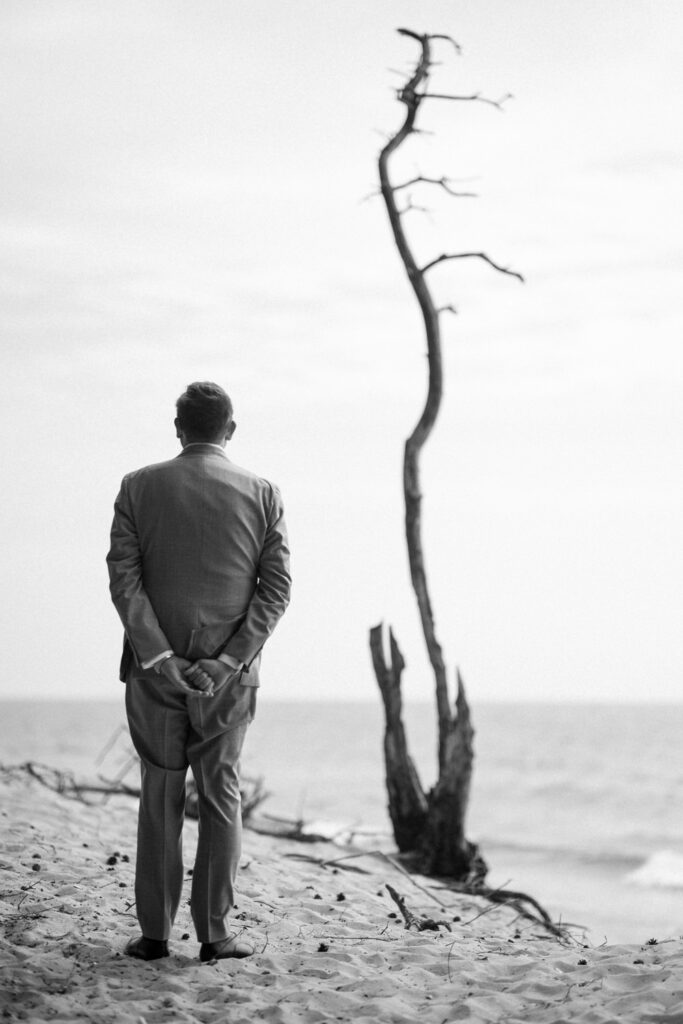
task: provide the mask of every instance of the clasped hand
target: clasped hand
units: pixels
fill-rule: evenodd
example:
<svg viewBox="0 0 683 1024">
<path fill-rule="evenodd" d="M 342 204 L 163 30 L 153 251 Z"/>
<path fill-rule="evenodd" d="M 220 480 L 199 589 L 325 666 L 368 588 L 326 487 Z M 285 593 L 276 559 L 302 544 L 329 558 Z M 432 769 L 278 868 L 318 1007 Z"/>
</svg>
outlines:
<svg viewBox="0 0 683 1024">
<path fill-rule="evenodd" d="M 203 658 L 197 661 L 184 671 L 184 675 L 190 682 L 193 687 L 204 696 L 212 696 L 222 688 L 235 673 L 235 669 L 218 659 Z"/>
<path fill-rule="evenodd" d="M 161 668 L 161 672 L 164 676 L 174 687 L 189 695 L 199 697 L 211 697 L 221 689 L 234 674 L 236 670 L 220 660 L 207 658 L 199 659 L 193 663 L 188 660 L 177 656 L 173 656 L 165 661 Z"/>
</svg>

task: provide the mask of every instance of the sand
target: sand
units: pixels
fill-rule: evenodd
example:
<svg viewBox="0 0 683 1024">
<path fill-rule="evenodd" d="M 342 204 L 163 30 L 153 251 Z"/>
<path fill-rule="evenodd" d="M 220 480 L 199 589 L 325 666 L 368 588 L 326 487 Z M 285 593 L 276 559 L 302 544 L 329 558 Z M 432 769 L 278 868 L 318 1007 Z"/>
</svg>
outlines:
<svg viewBox="0 0 683 1024">
<path fill-rule="evenodd" d="M 145 964 L 122 955 L 123 946 L 138 933 L 133 904 L 136 801 L 123 797 L 110 798 L 104 806 L 87 807 L 26 779 L 0 782 L 0 1016 L 5 1020 L 151 1024 L 155 1022 L 366 1022 L 375 1024 L 460 1021 L 485 1022 L 683 1022 L 683 944 L 678 940 L 640 946 L 589 947 L 577 940 L 564 945 L 504 906 L 490 910 L 482 900 L 431 890 L 431 896 L 381 858 L 364 856 L 329 866 L 318 863 L 338 858 L 345 852 L 328 843 L 303 844 L 246 831 L 235 923 L 257 947 L 253 958 L 200 964 L 186 902 L 181 907 L 168 959 Z M 451 931 L 407 931 L 386 889 L 387 881 L 404 897 L 413 912 L 449 921 Z M 197 824 L 188 821 L 185 830 L 186 861 L 191 867 Z M 342 870 L 341 863 L 362 869 L 363 873 Z M 434 894 L 448 906 L 440 908 Z"/>
</svg>

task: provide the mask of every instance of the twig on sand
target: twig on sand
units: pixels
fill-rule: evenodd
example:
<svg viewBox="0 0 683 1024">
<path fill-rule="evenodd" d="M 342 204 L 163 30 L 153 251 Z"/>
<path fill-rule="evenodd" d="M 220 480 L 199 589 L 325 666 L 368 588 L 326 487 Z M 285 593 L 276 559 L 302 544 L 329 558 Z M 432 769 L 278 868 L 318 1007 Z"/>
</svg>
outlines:
<svg viewBox="0 0 683 1024">
<path fill-rule="evenodd" d="M 506 905 L 516 910 L 519 915 L 542 926 L 562 942 L 567 942 L 570 937 L 566 925 L 555 923 L 537 900 L 523 892 L 501 888 L 494 889 L 482 884 L 472 886 L 457 884 L 450 885 L 451 891 L 483 898 L 494 904 Z"/>
<path fill-rule="evenodd" d="M 387 854 L 378 850 L 376 855 L 380 857 L 390 864 L 401 873 L 417 888 L 435 902 L 443 909 L 447 909 L 447 905 L 443 901 L 427 888 L 421 884 L 396 860 Z"/>
<path fill-rule="evenodd" d="M 407 906 L 405 898 L 398 893 L 392 886 L 386 883 L 386 888 L 389 894 L 398 907 L 405 921 L 405 928 L 408 930 L 413 927 L 418 931 L 422 931 L 429 930 L 438 932 L 439 928 L 443 927 L 450 932 L 451 928 L 449 923 L 443 920 L 437 920 L 417 915 L 412 912 Z"/>
<path fill-rule="evenodd" d="M 501 904 L 495 901 L 467 921 L 463 922 L 464 926 L 470 924 L 494 910 L 498 906 L 507 904 Z M 504 884 L 491 892 L 496 893 L 504 891 L 504 887 L 510 883 L 508 879 Z"/>
<path fill-rule="evenodd" d="M 362 850 L 334 858 L 323 858 L 302 854 L 288 854 L 284 855 L 294 859 L 305 860 L 324 868 L 332 867 L 364 874 L 371 873 L 364 869 L 349 865 L 344 865 L 342 861 L 364 857 L 373 857 L 382 859 L 400 873 L 417 888 L 435 902 L 443 909 L 447 909 L 447 905 L 437 896 L 419 882 L 393 857 L 381 850 Z"/>
<path fill-rule="evenodd" d="M 304 854 L 292 853 L 287 853 L 283 855 L 290 859 L 294 859 L 311 863 L 323 868 L 334 867 L 335 870 L 343 870 L 359 874 L 366 875 L 370 873 L 365 869 L 352 865 L 347 865 L 340 863 L 336 860 L 329 861 L 323 858 L 318 858 Z"/>
</svg>

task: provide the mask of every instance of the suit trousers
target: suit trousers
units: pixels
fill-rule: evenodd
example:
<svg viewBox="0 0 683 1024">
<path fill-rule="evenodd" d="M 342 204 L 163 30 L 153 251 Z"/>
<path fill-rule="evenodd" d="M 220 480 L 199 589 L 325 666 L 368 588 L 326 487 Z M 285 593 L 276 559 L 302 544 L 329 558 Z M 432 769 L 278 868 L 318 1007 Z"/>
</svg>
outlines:
<svg viewBox="0 0 683 1024">
<path fill-rule="evenodd" d="M 238 674 L 211 698 L 188 696 L 172 689 L 168 681 L 149 670 L 133 669 L 126 682 L 126 707 L 131 738 L 141 762 L 141 795 L 139 808 L 135 890 L 137 915 L 144 936 L 157 940 L 168 940 L 182 895 L 183 879 L 182 836 L 185 808 L 185 780 L 190 765 L 197 785 L 199 822 L 197 851 L 192 878 L 191 912 L 198 942 L 217 942 L 229 935 L 228 916 L 234 904 L 234 887 L 241 851 L 241 802 L 239 784 L 239 760 L 247 728 L 254 716 L 256 688 L 242 684 Z"/>
</svg>

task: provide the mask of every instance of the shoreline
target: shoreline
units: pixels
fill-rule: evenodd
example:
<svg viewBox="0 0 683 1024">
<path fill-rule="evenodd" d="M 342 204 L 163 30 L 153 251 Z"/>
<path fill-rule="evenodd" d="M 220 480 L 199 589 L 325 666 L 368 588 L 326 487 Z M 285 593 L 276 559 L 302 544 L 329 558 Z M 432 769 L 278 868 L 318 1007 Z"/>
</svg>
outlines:
<svg viewBox="0 0 683 1024">
<path fill-rule="evenodd" d="M 683 942 L 676 940 L 641 946 L 592 946 L 576 941 L 563 945 L 507 907 L 492 907 L 479 898 L 439 892 L 444 908 L 418 887 L 428 880 L 411 881 L 374 856 L 355 857 L 345 866 L 324 867 L 315 861 L 340 858 L 340 849 L 326 843 L 303 844 L 246 830 L 233 924 L 244 929 L 258 949 L 251 959 L 200 966 L 186 902 L 181 905 L 168 959 L 144 965 L 121 954 L 127 940 L 138 933 L 132 902 L 137 804 L 129 798 L 116 797 L 95 808 L 61 796 L 30 780 L 3 782 L 0 851 L 0 970 L 3 980 L 0 1010 L 6 1020 L 89 1020 L 100 1024 L 172 1022 L 255 1021 L 326 1023 L 333 1020 L 389 1024 L 424 1021 L 586 1022 L 683 1020 Z M 408 932 L 385 888 L 389 881 L 416 914 L 449 919 L 451 932 Z M 187 821 L 184 835 L 186 867 L 192 864 L 197 823 Z"/>
</svg>

